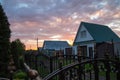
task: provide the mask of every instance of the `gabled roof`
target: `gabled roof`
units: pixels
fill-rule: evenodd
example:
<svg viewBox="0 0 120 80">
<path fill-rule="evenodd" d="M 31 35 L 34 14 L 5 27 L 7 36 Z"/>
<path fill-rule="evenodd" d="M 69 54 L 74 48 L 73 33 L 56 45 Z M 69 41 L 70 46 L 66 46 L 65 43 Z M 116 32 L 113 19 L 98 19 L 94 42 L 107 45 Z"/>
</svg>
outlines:
<svg viewBox="0 0 120 80">
<path fill-rule="evenodd" d="M 59 50 L 69 47 L 69 43 L 68 45 L 67 41 L 44 41 L 43 48 L 44 49 L 48 49 Z"/>
<path fill-rule="evenodd" d="M 113 39 L 113 41 L 117 42 L 120 41 L 120 38 L 108 26 L 105 26 L 106 25 L 94 24 L 95 23 L 81 22 L 80 27 L 83 25 L 88 31 L 90 34 L 92 36 L 95 42 L 106 42 L 106 41 L 111 41 Z M 79 32 L 80 30 L 78 30 Z M 78 36 L 76 35 L 76 37 Z M 78 34 L 78 32 L 77 33 Z M 79 29 L 80 29 L 80 28 Z"/>
</svg>

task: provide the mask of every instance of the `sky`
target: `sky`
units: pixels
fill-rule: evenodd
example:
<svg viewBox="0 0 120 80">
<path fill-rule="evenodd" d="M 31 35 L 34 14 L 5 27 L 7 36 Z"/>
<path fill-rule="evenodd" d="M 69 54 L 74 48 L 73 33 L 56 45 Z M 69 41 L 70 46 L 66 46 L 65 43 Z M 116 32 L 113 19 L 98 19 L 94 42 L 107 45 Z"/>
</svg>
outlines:
<svg viewBox="0 0 120 80">
<path fill-rule="evenodd" d="M 10 25 L 11 23 L 10 28 L 12 32 L 11 35 L 11 41 L 12 41 L 19 38 L 26 46 L 26 49 L 35 49 L 36 47 L 37 39 L 38 37 L 38 44 L 40 48 L 43 44 L 44 40 L 57 40 L 68 41 L 68 43 L 72 44 L 76 35 L 79 26 L 81 22 L 81 21 L 99 24 L 106 25 L 110 27 L 119 37 L 120 35 L 120 0 L 0 0 L 0 4 L 1 3 L 8 18 Z"/>
</svg>

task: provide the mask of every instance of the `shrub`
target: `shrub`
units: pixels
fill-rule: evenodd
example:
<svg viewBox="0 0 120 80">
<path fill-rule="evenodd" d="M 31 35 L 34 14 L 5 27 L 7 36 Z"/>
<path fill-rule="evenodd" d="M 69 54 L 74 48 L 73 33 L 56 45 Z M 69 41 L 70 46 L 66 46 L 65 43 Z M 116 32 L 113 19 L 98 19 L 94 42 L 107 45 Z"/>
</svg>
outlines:
<svg viewBox="0 0 120 80">
<path fill-rule="evenodd" d="M 26 79 L 27 78 L 27 74 L 24 72 L 20 70 L 21 71 L 17 71 L 13 76 L 13 78 L 17 80 L 22 79 Z"/>
</svg>

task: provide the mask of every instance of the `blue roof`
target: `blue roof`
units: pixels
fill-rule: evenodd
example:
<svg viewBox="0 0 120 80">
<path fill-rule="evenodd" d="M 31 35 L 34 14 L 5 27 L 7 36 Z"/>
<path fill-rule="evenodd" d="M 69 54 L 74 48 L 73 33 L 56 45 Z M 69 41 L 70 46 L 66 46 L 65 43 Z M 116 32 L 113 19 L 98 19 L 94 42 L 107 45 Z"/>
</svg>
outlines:
<svg viewBox="0 0 120 80">
<path fill-rule="evenodd" d="M 43 48 L 44 49 L 50 49 L 57 50 L 61 50 L 70 46 L 69 45 L 67 42 L 67 41 L 44 41 Z"/>
</svg>

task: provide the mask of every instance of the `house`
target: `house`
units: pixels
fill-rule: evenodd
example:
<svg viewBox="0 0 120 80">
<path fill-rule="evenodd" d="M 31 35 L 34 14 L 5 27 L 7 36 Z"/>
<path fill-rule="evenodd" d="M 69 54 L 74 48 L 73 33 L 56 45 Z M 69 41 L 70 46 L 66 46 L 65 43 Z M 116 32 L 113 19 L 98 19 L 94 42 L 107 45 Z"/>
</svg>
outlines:
<svg viewBox="0 0 120 80">
<path fill-rule="evenodd" d="M 60 52 L 64 54 L 65 47 L 66 48 L 70 46 L 67 41 L 44 41 L 43 46 L 43 50 L 44 50 L 46 54 L 50 55 L 54 55 L 52 54 L 56 52 L 57 55 L 59 52 L 60 51 L 62 51 Z"/>
<path fill-rule="evenodd" d="M 120 39 L 108 26 L 97 24 L 85 22 L 81 22 L 81 23 L 78 30 L 77 34 L 74 41 L 73 46 L 79 49 L 79 47 L 81 51 L 80 55 L 91 57 L 94 57 L 94 53 L 95 49 L 98 50 L 97 52 L 100 57 L 100 55 L 103 56 L 103 55 L 100 54 L 104 54 L 100 52 L 103 52 L 101 51 L 106 52 L 104 51 L 108 49 L 110 53 L 108 54 L 113 55 L 115 54 L 117 50 L 120 50 L 120 45 L 117 44 L 120 42 Z"/>
</svg>

